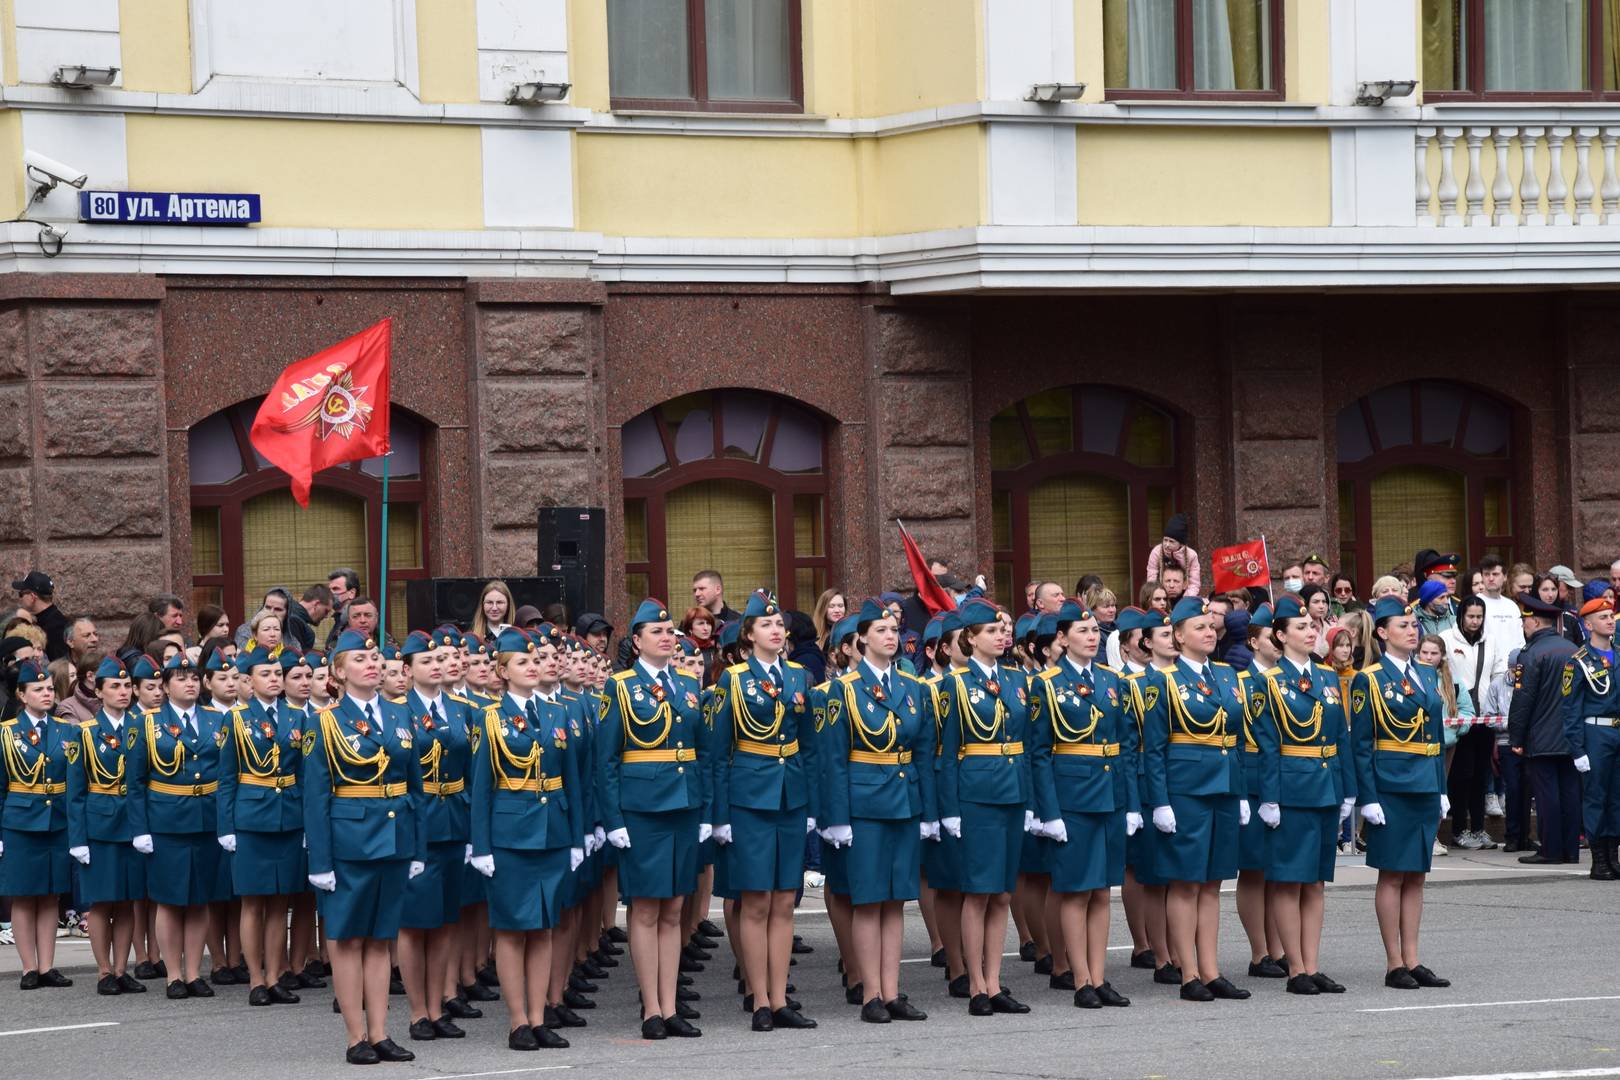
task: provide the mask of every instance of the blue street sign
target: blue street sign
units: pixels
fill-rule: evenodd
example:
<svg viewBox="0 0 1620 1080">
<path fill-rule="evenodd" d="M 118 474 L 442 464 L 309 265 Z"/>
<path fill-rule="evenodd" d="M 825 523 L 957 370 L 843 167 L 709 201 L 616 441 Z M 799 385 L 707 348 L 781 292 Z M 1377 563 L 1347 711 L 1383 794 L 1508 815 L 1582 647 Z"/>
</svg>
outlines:
<svg viewBox="0 0 1620 1080">
<path fill-rule="evenodd" d="M 158 225 L 246 225 L 261 221 L 259 194 L 243 194 L 120 191 L 80 191 L 79 196 L 79 216 L 83 223 L 128 223 Z"/>
</svg>

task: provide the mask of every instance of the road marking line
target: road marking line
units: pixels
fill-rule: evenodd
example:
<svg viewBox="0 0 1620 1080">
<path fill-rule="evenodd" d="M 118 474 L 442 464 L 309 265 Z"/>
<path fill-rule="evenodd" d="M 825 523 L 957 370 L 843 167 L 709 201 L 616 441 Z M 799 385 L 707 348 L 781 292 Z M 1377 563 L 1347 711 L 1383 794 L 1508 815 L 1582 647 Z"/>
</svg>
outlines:
<svg viewBox="0 0 1620 1080">
<path fill-rule="evenodd" d="M 1575 1080 L 1581 1078 L 1620 1076 L 1620 1068 L 1593 1068 L 1591 1069 L 1564 1069 L 1548 1071 L 1458 1075 L 1444 1077 L 1422 1078 L 1422 1080 Z"/>
<path fill-rule="evenodd" d="M 575 1067 L 572 1065 L 556 1065 L 477 1072 L 436 1076 L 434 1080 L 468 1080 L 474 1078 L 529 1074 L 546 1071 L 568 1070 Z"/>
<path fill-rule="evenodd" d="M 0 1031 L 0 1037 L 43 1033 L 47 1033 L 115 1026 L 119 1026 L 119 1022 L 91 1022 L 71 1025 Z"/>
<path fill-rule="evenodd" d="M 1504 1006 L 1620 1000 L 1620 995 L 1568 997 L 1541 999 L 1515 1000 L 1469 1003 L 1455 1003 L 1357 1009 L 1361 1013 L 1385 1013 L 1403 1011 L 1419 1011 Z M 1584 1073 L 1560 1072 L 1513 1074 L 1491 1074 L 1497 1078 L 1516 1077 L 1556 1077 L 1586 1075 L 1620 1075 L 1620 1068 Z M 1454 1080 L 1484 1080 L 1484 1078 L 1459 1077 Z"/>
</svg>

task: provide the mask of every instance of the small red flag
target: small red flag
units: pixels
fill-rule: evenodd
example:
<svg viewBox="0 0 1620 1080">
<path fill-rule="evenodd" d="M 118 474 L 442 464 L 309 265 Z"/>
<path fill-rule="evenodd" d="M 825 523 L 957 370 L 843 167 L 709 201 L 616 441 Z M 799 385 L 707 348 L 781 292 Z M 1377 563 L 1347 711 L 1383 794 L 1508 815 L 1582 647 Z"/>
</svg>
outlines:
<svg viewBox="0 0 1620 1080">
<path fill-rule="evenodd" d="M 258 452 L 289 475 L 295 500 L 307 509 L 312 476 L 325 468 L 346 462 L 384 455 L 389 451 L 389 392 L 391 319 L 386 318 L 357 335 L 287 367 L 272 386 L 253 423 L 249 439 Z"/>
<path fill-rule="evenodd" d="M 1215 592 L 1220 593 L 1251 587 L 1269 587 L 1270 575 L 1264 537 L 1235 545 L 1213 549 L 1211 560 Z"/>
<path fill-rule="evenodd" d="M 955 602 L 929 571 L 927 562 L 916 543 L 902 523 L 897 520 L 908 566 L 920 599 L 932 615 L 955 609 Z"/>
</svg>

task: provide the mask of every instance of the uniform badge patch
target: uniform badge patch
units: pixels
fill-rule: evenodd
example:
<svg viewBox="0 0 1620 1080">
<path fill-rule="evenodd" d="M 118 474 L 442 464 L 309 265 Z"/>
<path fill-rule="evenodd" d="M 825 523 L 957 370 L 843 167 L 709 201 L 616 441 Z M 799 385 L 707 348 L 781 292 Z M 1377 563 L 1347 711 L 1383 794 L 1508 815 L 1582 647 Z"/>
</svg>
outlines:
<svg viewBox="0 0 1620 1080">
<path fill-rule="evenodd" d="M 1265 702 L 1265 695 L 1258 691 L 1251 695 L 1251 709 L 1255 714 L 1259 714 L 1263 710 Z"/>
<path fill-rule="evenodd" d="M 66 759 L 69 764 L 76 763 L 79 753 L 79 745 L 76 743 L 68 743 L 63 748 L 63 752 Z"/>
<path fill-rule="evenodd" d="M 223 748 L 228 736 L 225 730 L 222 728 L 215 732 L 214 739 L 217 748 Z"/>
<path fill-rule="evenodd" d="M 1352 703 L 1352 710 L 1358 712 L 1364 710 L 1366 703 L 1366 694 L 1364 690 L 1357 689 L 1353 692 Z"/>
<path fill-rule="evenodd" d="M 304 732 L 302 746 L 302 752 L 307 755 L 313 751 L 316 737 L 314 730 Z"/>
<path fill-rule="evenodd" d="M 1571 695 L 1573 686 L 1574 674 L 1574 668 L 1572 664 L 1566 664 L 1563 669 L 1561 685 L 1561 692 L 1562 696 L 1567 697 Z"/>
<path fill-rule="evenodd" d="M 827 726 L 832 726 L 836 725 L 842 705 L 838 698 L 832 698 L 828 700 L 825 712 Z"/>
<path fill-rule="evenodd" d="M 1149 686 L 1143 692 L 1143 701 L 1144 711 L 1151 711 L 1157 704 L 1159 697 L 1159 688 L 1156 686 Z"/>
</svg>

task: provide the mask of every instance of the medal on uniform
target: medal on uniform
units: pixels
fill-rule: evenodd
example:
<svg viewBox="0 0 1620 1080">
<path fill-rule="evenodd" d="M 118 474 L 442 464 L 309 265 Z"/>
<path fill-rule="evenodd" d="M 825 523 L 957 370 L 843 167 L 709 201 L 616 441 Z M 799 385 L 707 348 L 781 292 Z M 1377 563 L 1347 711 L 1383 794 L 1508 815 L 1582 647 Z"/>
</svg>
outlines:
<svg viewBox="0 0 1620 1080">
<path fill-rule="evenodd" d="M 763 692 L 773 700 L 777 698 L 780 692 L 772 680 L 767 679 L 760 684 Z"/>
<path fill-rule="evenodd" d="M 1298 686 L 1301 693 L 1309 693 L 1313 684 L 1311 678 L 1305 674 L 1300 674 L 1298 681 Z"/>
<path fill-rule="evenodd" d="M 566 749 L 567 744 L 566 729 L 562 728 L 558 728 L 554 730 L 554 746 L 559 749 Z"/>
<path fill-rule="evenodd" d="M 880 702 L 885 700 L 885 695 L 881 685 L 873 684 L 870 689 L 871 695 Z"/>
<path fill-rule="evenodd" d="M 1027 703 L 1026 692 L 1021 686 L 1017 691 L 1017 696 L 1021 705 Z"/>
<path fill-rule="evenodd" d="M 363 718 L 355 722 L 354 727 L 355 731 L 364 736 L 369 734 L 370 728 L 369 723 Z"/>
<path fill-rule="evenodd" d="M 168 733 L 173 737 L 178 738 L 182 728 L 176 724 L 171 724 L 167 726 Z"/>
<path fill-rule="evenodd" d="M 228 736 L 225 729 L 221 728 L 215 732 L 214 739 L 217 748 L 222 748 L 227 740 Z"/>
<path fill-rule="evenodd" d="M 403 728 L 395 728 L 395 738 L 404 743 L 408 744 L 412 734 L 407 730 Z"/>
<path fill-rule="evenodd" d="M 1082 683 L 1078 686 L 1077 691 L 1078 695 L 1082 698 L 1088 697 L 1092 692 L 1091 688 Z"/>
<path fill-rule="evenodd" d="M 1211 689 L 1207 683 L 1201 678 L 1197 681 L 1196 685 L 1200 694 L 1207 695 L 1211 693 Z"/>
<path fill-rule="evenodd" d="M 435 730 L 435 724 L 431 714 L 425 714 L 422 718 L 420 722 L 424 730 L 429 731 Z"/>
<path fill-rule="evenodd" d="M 27 736 L 28 741 L 31 746 L 37 746 L 39 742 L 39 735 L 37 729 L 32 729 L 28 731 Z"/>
<path fill-rule="evenodd" d="M 649 688 L 649 692 L 655 701 L 662 703 L 666 695 L 664 690 L 661 684 L 655 683 Z"/>
<path fill-rule="evenodd" d="M 120 739 L 116 733 L 108 733 L 104 738 L 106 745 L 113 749 L 117 749 L 120 744 Z"/>
<path fill-rule="evenodd" d="M 526 723 L 524 719 L 518 716 L 513 722 L 513 726 L 517 731 L 522 732 L 526 730 Z M 503 730 L 503 735 L 505 734 Z"/>
<path fill-rule="evenodd" d="M 1401 684 L 1401 690 L 1404 695 L 1411 695 L 1413 692 L 1413 688 L 1409 680 L 1403 677 Z"/>
<path fill-rule="evenodd" d="M 795 692 L 793 696 L 793 701 L 795 705 L 801 708 L 805 705 L 805 699 L 802 692 Z"/>
<path fill-rule="evenodd" d="M 985 686 L 990 695 L 995 696 L 999 696 L 999 685 L 997 681 L 992 679 L 985 680 Z"/>
<path fill-rule="evenodd" d="M 273 725 L 267 721 L 261 722 L 261 733 L 264 738 L 272 740 L 275 736 L 275 729 Z"/>
<path fill-rule="evenodd" d="M 692 694 L 691 692 L 687 692 L 685 696 L 685 702 L 688 709 L 692 709 L 697 708 L 699 704 L 699 700 L 696 695 Z"/>
</svg>

